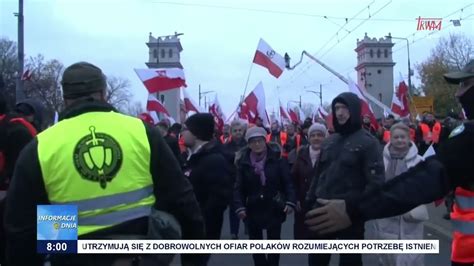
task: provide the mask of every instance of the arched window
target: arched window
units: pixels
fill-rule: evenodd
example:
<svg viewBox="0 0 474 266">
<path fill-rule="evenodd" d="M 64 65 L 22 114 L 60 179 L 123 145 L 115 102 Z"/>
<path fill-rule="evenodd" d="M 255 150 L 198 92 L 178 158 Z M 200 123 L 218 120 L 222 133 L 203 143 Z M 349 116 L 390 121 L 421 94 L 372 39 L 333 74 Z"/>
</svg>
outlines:
<svg viewBox="0 0 474 266">
<path fill-rule="evenodd" d="M 165 50 L 163 49 L 161 49 L 161 58 L 164 58 L 165 56 Z"/>
<path fill-rule="evenodd" d="M 158 57 L 158 54 L 156 49 L 154 49 L 153 52 L 153 57 L 156 58 Z"/>
<path fill-rule="evenodd" d="M 168 54 L 169 52 L 169 57 L 172 58 L 173 56 L 173 50 L 171 49 L 169 49 Z"/>
<path fill-rule="evenodd" d="M 381 52 L 379 48 L 377 51 L 377 58 L 380 58 L 381 56 Z"/>
<path fill-rule="evenodd" d="M 384 51 L 384 57 L 387 58 L 388 58 L 388 51 L 386 48 Z"/>
<path fill-rule="evenodd" d="M 371 48 L 370 53 L 370 57 L 373 58 L 373 50 Z"/>
</svg>

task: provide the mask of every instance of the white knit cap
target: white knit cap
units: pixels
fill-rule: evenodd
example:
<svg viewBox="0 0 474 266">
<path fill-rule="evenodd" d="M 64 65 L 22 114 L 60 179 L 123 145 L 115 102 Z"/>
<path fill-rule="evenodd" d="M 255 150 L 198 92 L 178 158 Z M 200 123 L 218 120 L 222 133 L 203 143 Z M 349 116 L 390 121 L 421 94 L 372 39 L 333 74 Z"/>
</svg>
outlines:
<svg viewBox="0 0 474 266">
<path fill-rule="evenodd" d="M 328 132 L 326 126 L 320 123 L 315 123 L 309 128 L 308 132 L 308 136 L 310 136 L 312 132 L 317 131 L 319 131 L 323 133 L 327 136 Z"/>
</svg>

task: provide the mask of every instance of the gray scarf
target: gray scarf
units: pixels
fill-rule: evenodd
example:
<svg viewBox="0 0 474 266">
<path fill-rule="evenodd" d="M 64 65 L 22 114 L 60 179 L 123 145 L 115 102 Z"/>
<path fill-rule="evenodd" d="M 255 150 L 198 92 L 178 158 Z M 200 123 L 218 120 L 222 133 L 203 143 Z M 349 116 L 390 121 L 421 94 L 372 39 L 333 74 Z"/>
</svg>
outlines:
<svg viewBox="0 0 474 266">
<path fill-rule="evenodd" d="M 402 152 L 398 151 L 395 150 L 390 147 L 389 148 L 390 158 L 387 159 L 389 159 L 387 168 L 386 173 L 386 181 L 387 181 L 404 172 L 408 169 L 405 159 L 406 155 L 408 154 L 408 150 Z"/>
</svg>

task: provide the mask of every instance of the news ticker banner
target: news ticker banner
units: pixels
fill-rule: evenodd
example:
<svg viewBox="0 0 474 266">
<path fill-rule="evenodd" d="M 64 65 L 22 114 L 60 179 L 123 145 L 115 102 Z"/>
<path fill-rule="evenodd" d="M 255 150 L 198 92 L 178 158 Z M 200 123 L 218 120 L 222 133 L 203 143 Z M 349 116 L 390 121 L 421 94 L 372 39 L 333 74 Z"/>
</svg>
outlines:
<svg viewBox="0 0 474 266">
<path fill-rule="evenodd" d="M 77 206 L 71 205 L 37 205 L 37 252 L 45 254 L 64 253 L 103 254 L 176 254 L 189 253 L 200 254 L 204 253 L 219 254 L 254 254 L 258 253 L 299 254 L 314 254 L 321 253 L 348 254 L 352 253 L 373 254 L 439 254 L 439 240 L 78 240 L 77 230 L 78 224 Z"/>
<path fill-rule="evenodd" d="M 200 254 L 204 253 L 217 254 L 255 254 L 262 253 L 267 254 L 271 253 L 286 254 L 314 254 L 321 253 L 348 254 L 353 253 L 380 254 L 384 253 L 391 254 L 395 253 L 400 254 L 439 254 L 439 240 L 78 240 L 78 253 L 95 254 L 123 254 L 127 253 L 134 254 L 180 254 L 187 253 Z"/>
</svg>

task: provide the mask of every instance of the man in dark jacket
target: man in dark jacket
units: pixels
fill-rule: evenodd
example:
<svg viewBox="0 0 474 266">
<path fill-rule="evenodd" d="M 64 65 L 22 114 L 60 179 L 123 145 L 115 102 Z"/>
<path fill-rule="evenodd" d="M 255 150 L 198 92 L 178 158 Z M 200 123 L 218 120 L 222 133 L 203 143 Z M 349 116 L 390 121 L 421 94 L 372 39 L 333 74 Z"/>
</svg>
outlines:
<svg viewBox="0 0 474 266">
<path fill-rule="evenodd" d="M 176 158 L 180 164 L 181 167 L 185 166 L 184 165 L 184 159 L 180 151 L 178 140 L 176 137 L 170 134 L 169 128 L 167 123 L 162 121 L 157 124 L 157 126 L 161 133 L 165 141 L 168 145 Z"/>
<path fill-rule="evenodd" d="M 185 128 L 182 133 L 184 138 L 185 145 L 190 149 L 190 154 L 185 169 L 185 173 L 189 178 L 194 188 L 195 193 L 203 214 L 205 223 L 207 239 L 220 239 L 221 232 L 223 221 L 223 214 L 231 199 L 232 193 L 232 184 L 228 167 L 227 162 L 217 141 L 213 139 L 214 127 L 214 119 L 212 115 L 208 113 L 198 113 L 188 118 L 185 123 Z M 204 259 L 206 263 L 211 255 L 206 255 Z"/>
<path fill-rule="evenodd" d="M 230 127 L 231 141 L 224 145 L 224 149 L 227 160 L 229 164 L 231 176 L 232 183 L 233 185 L 236 179 L 236 175 L 235 156 L 238 151 L 245 147 L 246 147 L 247 143 L 244 138 L 245 133 L 246 129 L 246 125 L 243 121 L 239 120 L 235 120 L 231 123 Z M 238 239 L 240 220 L 233 209 L 230 203 L 229 208 L 229 219 L 231 235 L 232 239 Z"/>
<path fill-rule="evenodd" d="M 17 109 L 16 112 L 8 112 L 6 106 L 6 101 L 3 94 L 0 94 L 0 221 L 3 221 L 5 205 L 5 198 L 17 159 L 22 149 L 36 136 L 37 130 L 34 125 L 29 122 L 40 119 L 41 112 L 37 112 L 33 111 L 40 108 L 35 101 L 35 107 L 29 106 L 30 100 L 23 102 L 20 105 L 21 109 L 28 109 L 28 111 L 25 110 L 24 113 L 20 113 L 21 110 Z M 0 264 L 5 263 L 5 238 L 0 238 Z M 5 235 L 3 222 L 0 222 L 0 235 Z"/>
<path fill-rule="evenodd" d="M 340 199 L 350 200 L 357 197 L 365 191 L 376 188 L 384 182 L 384 170 L 382 154 L 377 140 L 368 132 L 362 128 L 360 100 L 356 94 L 347 92 L 339 95 L 332 101 L 333 122 L 336 133 L 327 138 L 323 143 L 316 177 L 312 181 L 307 197 L 307 206 L 316 206 L 315 198 Z M 364 223 L 358 223 L 345 230 L 321 237 L 325 239 L 364 239 Z M 340 259 L 340 265 L 362 265 L 361 254 L 343 254 Z M 330 254 L 309 255 L 309 265 L 328 265 L 330 260 Z"/>
<path fill-rule="evenodd" d="M 147 235 L 148 217 L 152 207 L 172 214 L 180 224 L 183 239 L 202 239 L 204 235 L 204 227 L 202 217 L 190 183 L 184 176 L 176 160 L 157 129 L 151 128 L 137 119 L 120 114 L 110 105 L 105 102 L 106 79 L 99 68 L 86 62 L 81 62 L 72 65 L 65 70 L 62 78 L 63 96 L 65 100 L 66 110 L 61 114 L 59 123 L 43 132 L 26 146 L 18 159 L 7 198 L 5 216 L 8 265 L 43 265 L 44 256 L 36 253 L 36 241 L 37 205 L 47 205 L 53 203 L 51 197 L 55 196 L 54 203 L 60 203 L 75 197 L 78 205 L 88 210 L 92 209 L 95 213 L 83 216 L 79 207 L 78 223 L 79 232 L 85 228 L 92 230 L 79 235 L 83 239 L 95 239 L 115 235 Z M 73 156 L 83 149 L 88 150 L 86 145 L 98 145 L 112 152 L 109 163 L 101 169 L 107 174 L 108 181 L 96 176 L 89 166 L 79 167 L 83 156 Z M 58 258 L 58 265 L 90 265 L 91 260 L 96 262 L 101 256 L 80 256 L 72 255 Z M 104 217 L 104 210 L 108 210 L 108 214 L 124 214 L 115 206 L 128 207 L 132 210 L 135 203 L 142 204 L 141 212 L 132 216 L 116 215 L 113 222 Z M 123 193 L 112 194 L 108 192 L 149 183 L 153 185 L 146 187 L 139 196 L 123 197 Z M 99 223 L 111 226 L 98 230 L 90 227 L 86 220 L 91 217 L 97 218 Z M 183 265 L 193 265 L 192 256 L 182 256 Z M 67 138 L 52 137 L 51 134 L 61 134 L 63 130 L 69 130 Z M 72 133 L 71 125 L 82 129 Z M 96 201 L 97 204 L 83 205 L 89 201 Z M 128 137 L 145 136 L 146 140 Z M 109 200 L 109 196 L 122 196 Z M 93 143 L 86 138 L 97 140 Z M 123 142 L 116 146 L 117 141 Z M 123 125 L 124 120 L 129 124 Z M 104 126 L 100 123 L 109 124 Z"/>
<path fill-rule="evenodd" d="M 16 104 L 15 111 L 17 114 L 22 116 L 23 117 L 35 127 L 38 132 L 42 131 L 43 127 L 44 113 L 44 107 L 42 103 L 35 99 L 30 98 L 25 100 L 24 100 Z"/>
</svg>

